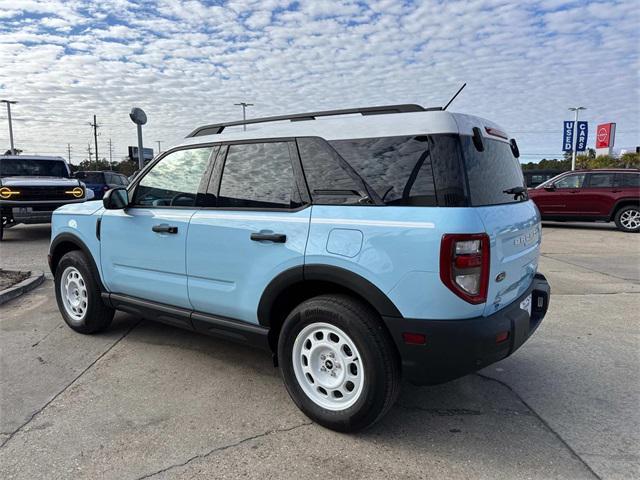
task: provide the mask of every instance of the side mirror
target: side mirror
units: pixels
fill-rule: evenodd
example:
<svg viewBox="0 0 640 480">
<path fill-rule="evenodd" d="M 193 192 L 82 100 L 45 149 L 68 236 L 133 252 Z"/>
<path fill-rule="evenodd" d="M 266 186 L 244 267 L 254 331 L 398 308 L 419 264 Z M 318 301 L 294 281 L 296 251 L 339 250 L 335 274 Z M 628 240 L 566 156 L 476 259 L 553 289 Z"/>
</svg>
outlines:
<svg viewBox="0 0 640 480">
<path fill-rule="evenodd" d="M 128 194 L 127 190 L 123 187 L 117 187 L 109 190 L 104 194 L 103 201 L 103 205 L 105 209 L 112 209 L 114 210 L 123 209 L 127 207 L 129 203 Z"/>
<path fill-rule="evenodd" d="M 549 185 L 544 187 L 544 190 L 549 191 L 551 192 L 556 190 L 556 189 L 555 185 L 551 184 Z"/>
</svg>

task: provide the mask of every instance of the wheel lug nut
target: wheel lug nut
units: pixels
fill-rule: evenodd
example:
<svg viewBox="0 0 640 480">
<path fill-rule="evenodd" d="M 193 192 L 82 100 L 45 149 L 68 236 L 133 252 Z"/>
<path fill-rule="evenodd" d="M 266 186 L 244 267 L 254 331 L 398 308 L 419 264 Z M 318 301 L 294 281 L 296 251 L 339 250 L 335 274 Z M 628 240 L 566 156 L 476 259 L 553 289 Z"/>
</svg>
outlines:
<svg viewBox="0 0 640 480">
<path fill-rule="evenodd" d="M 322 361 L 323 360 L 327 359 L 326 358 L 326 357 L 323 353 L 321 356 Z"/>
</svg>

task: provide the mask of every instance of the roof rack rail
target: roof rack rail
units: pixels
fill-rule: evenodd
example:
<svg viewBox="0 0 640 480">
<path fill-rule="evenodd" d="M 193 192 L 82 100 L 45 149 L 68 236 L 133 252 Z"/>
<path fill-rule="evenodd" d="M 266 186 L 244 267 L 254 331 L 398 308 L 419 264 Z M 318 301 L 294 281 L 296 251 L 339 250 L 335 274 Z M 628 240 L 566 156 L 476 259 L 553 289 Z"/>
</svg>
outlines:
<svg viewBox="0 0 640 480">
<path fill-rule="evenodd" d="M 200 126 L 190 133 L 186 138 L 215 134 L 220 134 L 227 127 L 289 120 L 293 122 L 298 121 L 314 120 L 318 117 L 322 117 L 351 114 L 373 115 L 397 113 L 418 112 L 433 110 L 442 110 L 441 107 L 430 108 L 426 109 L 420 105 L 414 104 L 401 104 L 397 105 L 393 105 L 334 110 L 320 111 L 296 114 L 267 117 L 236 121 Z"/>
</svg>

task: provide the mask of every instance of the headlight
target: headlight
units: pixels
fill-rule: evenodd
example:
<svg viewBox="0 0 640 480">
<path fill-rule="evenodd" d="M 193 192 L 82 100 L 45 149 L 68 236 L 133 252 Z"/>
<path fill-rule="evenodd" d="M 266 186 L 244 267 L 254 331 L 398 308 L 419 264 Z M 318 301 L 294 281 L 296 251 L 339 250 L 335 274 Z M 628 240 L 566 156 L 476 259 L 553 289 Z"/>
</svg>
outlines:
<svg viewBox="0 0 640 480">
<path fill-rule="evenodd" d="M 75 197 L 76 198 L 83 198 L 84 196 L 84 190 L 80 187 L 75 187 L 75 188 L 71 190 L 65 191 L 65 194 L 69 194 Z"/>
<path fill-rule="evenodd" d="M 20 193 L 19 191 L 13 190 L 8 187 L 3 187 L 1 188 L 0 189 L 0 198 L 5 199 L 9 199 L 13 196 L 19 195 Z"/>
</svg>

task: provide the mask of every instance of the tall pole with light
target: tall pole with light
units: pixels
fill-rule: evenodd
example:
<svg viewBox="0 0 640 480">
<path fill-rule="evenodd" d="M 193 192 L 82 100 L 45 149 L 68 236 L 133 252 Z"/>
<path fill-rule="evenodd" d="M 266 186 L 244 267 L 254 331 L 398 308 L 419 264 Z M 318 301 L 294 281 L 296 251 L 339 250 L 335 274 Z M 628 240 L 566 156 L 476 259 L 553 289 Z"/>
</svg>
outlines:
<svg viewBox="0 0 640 480">
<path fill-rule="evenodd" d="M 246 121 L 246 107 L 251 106 L 255 105 L 254 104 L 243 102 L 239 102 L 241 103 L 235 103 L 234 105 L 238 106 L 242 106 L 243 116 L 243 121 Z M 247 131 L 246 130 L 246 124 L 243 124 L 243 130 Z"/>
<path fill-rule="evenodd" d="M 11 155 L 15 155 L 14 141 L 13 136 L 12 125 L 11 108 L 11 104 L 15 104 L 18 102 L 4 99 L 0 101 L 0 103 L 5 103 L 7 107 L 7 112 L 9 128 L 10 143 L 10 147 Z"/>
<path fill-rule="evenodd" d="M 138 164 L 139 170 L 142 170 L 144 166 L 144 154 L 142 136 L 142 125 L 147 124 L 147 117 L 144 111 L 141 108 L 133 107 L 129 115 L 131 120 L 137 125 L 138 147 Z"/>
<path fill-rule="evenodd" d="M 571 171 L 575 170 L 576 166 L 576 153 L 577 149 L 578 127 L 578 116 L 580 110 L 586 110 L 586 107 L 578 106 L 580 107 L 572 107 L 568 110 L 575 112 L 575 116 L 573 132 L 572 151 L 572 158 Z"/>
</svg>

